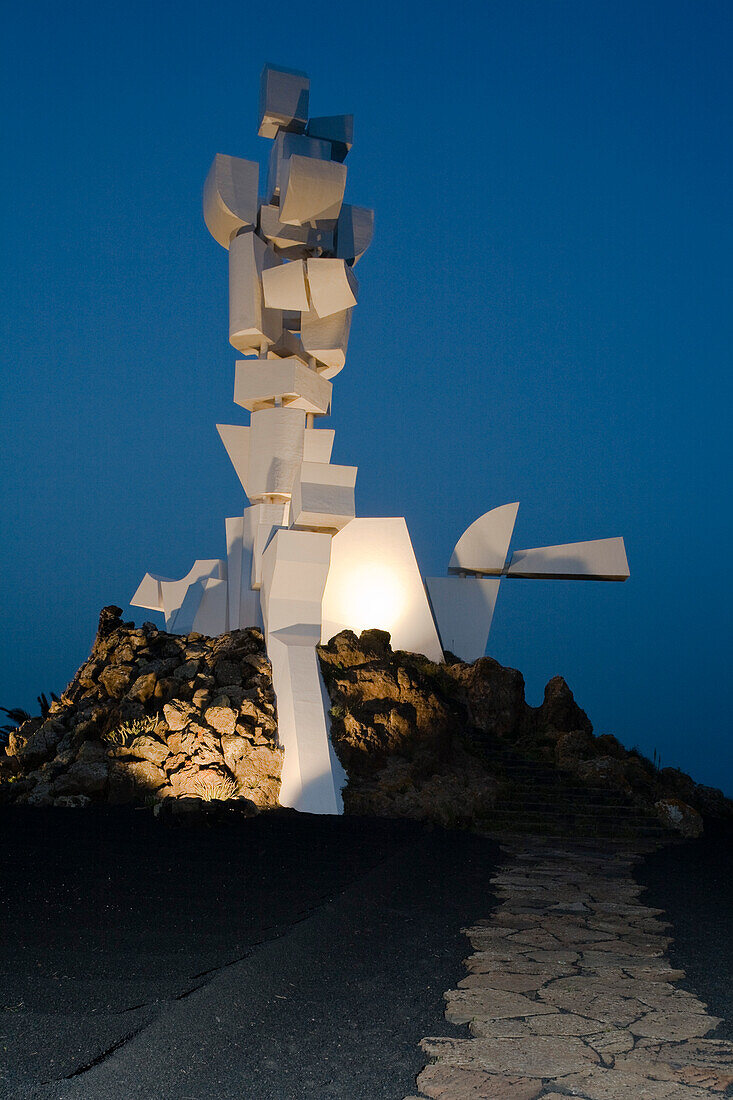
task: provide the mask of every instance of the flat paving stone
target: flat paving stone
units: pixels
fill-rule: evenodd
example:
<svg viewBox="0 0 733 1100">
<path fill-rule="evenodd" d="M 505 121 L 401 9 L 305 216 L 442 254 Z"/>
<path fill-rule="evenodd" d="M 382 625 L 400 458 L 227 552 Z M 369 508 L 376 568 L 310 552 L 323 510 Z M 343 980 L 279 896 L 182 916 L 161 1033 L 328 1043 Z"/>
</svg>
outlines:
<svg viewBox="0 0 733 1100">
<path fill-rule="evenodd" d="M 706 1038 L 720 1022 L 699 998 L 677 986 L 685 971 L 672 967 L 665 953 L 672 940 L 661 910 L 640 904 L 642 889 L 631 877 L 637 855 L 609 856 L 588 846 L 529 847 L 509 854 L 508 863 L 491 882 L 501 901 L 493 915 L 463 930 L 475 950 L 465 961 L 468 975 L 446 994 L 446 1018 L 453 1023 L 468 1023 L 472 1038 L 427 1037 L 420 1045 L 432 1061 L 418 1077 L 420 1092 L 431 1100 L 512 1100 L 515 1096 L 556 1100 L 570 1096 L 594 1100 L 693 1100 L 733 1094 L 733 1043 Z"/>
</svg>

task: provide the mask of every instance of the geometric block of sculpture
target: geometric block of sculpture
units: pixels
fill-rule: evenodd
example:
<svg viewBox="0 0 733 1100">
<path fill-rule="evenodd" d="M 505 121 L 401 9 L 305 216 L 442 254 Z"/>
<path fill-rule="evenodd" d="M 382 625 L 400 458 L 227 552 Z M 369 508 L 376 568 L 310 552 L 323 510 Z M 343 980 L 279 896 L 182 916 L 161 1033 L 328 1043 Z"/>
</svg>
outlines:
<svg viewBox="0 0 733 1100">
<path fill-rule="evenodd" d="M 247 494 L 250 444 L 249 440 L 250 430 L 249 426 L 233 425 L 221 425 L 217 424 L 216 427 L 227 453 L 245 492 Z"/>
<path fill-rule="evenodd" d="M 507 577 L 519 577 L 535 579 L 587 579 L 611 581 L 624 581 L 630 576 L 623 538 L 612 538 L 514 551 L 506 572 Z"/>
<path fill-rule="evenodd" d="M 276 136 L 278 129 L 304 132 L 308 118 L 310 81 L 306 73 L 295 70 L 288 70 L 281 67 L 275 68 L 267 65 L 263 68 L 260 84 L 259 113 L 259 136 L 272 138 Z"/>
<path fill-rule="evenodd" d="M 317 117 L 309 119 L 306 132 L 309 136 L 326 140 L 332 144 L 332 160 L 343 162 L 353 145 L 354 119 L 353 114 Z"/>
<path fill-rule="evenodd" d="M 371 244 L 374 230 L 374 211 L 367 208 L 343 203 L 337 222 L 335 233 L 335 255 L 346 260 L 350 264 L 355 264 Z"/>
<path fill-rule="evenodd" d="M 294 357 L 283 359 L 238 360 L 236 364 L 234 402 L 252 412 L 269 407 L 274 407 L 277 400 L 289 408 L 301 409 L 308 413 L 324 415 L 330 411 L 332 383 Z"/>
<path fill-rule="evenodd" d="M 519 504 L 515 502 L 491 510 L 475 520 L 463 534 L 456 545 L 447 568 L 450 573 L 473 573 L 493 575 L 500 575 L 504 569 L 509 545 L 516 520 Z"/>
<path fill-rule="evenodd" d="M 305 411 L 290 407 L 263 408 L 252 413 L 250 421 L 250 446 L 247 495 L 251 501 L 267 497 L 290 497 L 295 476 L 303 457 L 305 422 Z"/>
<path fill-rule="evenodd" d="M 347 170 L 345 165 L 330 161 L 325 161 L 297 155 L 293 155 L 284 163 L 283 180 L 281 187 L 280 220 L 286 224 L 301 225 L 306 222 L 319 221 L 336 224 L 343 200 Z"/>
<path fill-rule="evenodd" d="M 260 208 L 259 217 L 259 228 L 262 235 L 278 249 L 279 254 L 285 258 L 303 258 L 321 251 L 332 251 L 334 247 L 334 230 L 320 227 L 315 228 L 309 224 L 296 226 L 286 225 L 280 221 L 280 211 L 278 206 L 262 204 Z"/>
<path fill-rule="evenodd" d="M 358 282 L 351 269 L 343 259 L 331 258 L 312 258 L 307 260 L 306 268 L 312 309 L 319 318 L 324 318 L 352 307 L 357 304 Z M 308 309 L 308 304 L 303 308 Z"/>
<path fill-rule="evenodd" d="M 331 160 L 331 148 L 330 143 L 299 134 L 289 133 L 281 131 L 274 140 L 269 159 L 267 180 L 265 192 L 268 203 L 275 203 L 279 197 L 281 206 L 285 180 L 287 163 L 293 154 L 303 158 L 327 162 Z"/>
<path fill-rule="evenodd" d="M 303 260 L 299 259 L 263 270 L 262 283 L 265 307 L 291 311 L 308 310 L 309 306 L 305 274 L 305 264 Z"/>
<path fill-rule="evenodd" d="M 276 343 L 282 331 L 282 311 L 265 308 L 262 294 L 261 279 L 264 270 L 281 263 L 274 250 L 253 232 L 246 231 L 235 236 L 230 242 L 229 255 L 229 295 L 230 317 L 229 340 L 238 351 L 258 351 L 263 343 L 267 345 Z"/>
<path fill-rule="evenodd" d="M 318 361 L 320 374 L 329 379 L 333 378 L 344 367 L 351 323 L 352 309 L 347 309 L 320 319 L 314 310 L 302 313 L 300 337 L 305 351 Z"/>
<path fill-rule="evenodd" d="M 357 467 L 336 465 L 328 463 L 304 461 L 296 474 L 293 486 L 291 506 L 291 524 L 293 528 L 321 528 L 331 530 L 340 530 L 355 517 L 354 491 L 357 472 Z"/>
<path fill-rule="evenodd" d="M 323 598 L 322 642 L 327 642 L 338 632 L 347 628 L 358 632 L 371 626 L 390 631 L 394 648 L 425 654 L 431 661 L 439 662 L 443 659 L 442 650 L 422 579 L 404 518 L 355 518 L 333 537 L 330 568 Z"/>
<path fill-rule="evenodd" d="M 304 461 L 326 463 L 330 462 L 335 435 L 335 429 L 306 428 L 304 438 Z"/>
<path fill-rule="evenodd" d="M 226 563 L 220 559 L 196 560 L 190 570 L 184 577 L 177 580 L 152 574 L 146 573 L 131 601 L 134 605 L 162 612 L 166 619 L 167 627 L 171 627 L 174 619 L 184 600 L 189 589 L 197 582 L 207 578 L 226 579 Z"/>
<path fill-rule="evenodd" d="M 259 166 L 256 162 L 217 153 L 212 164 L 204 186 L 203 206 L 204 220 L 211 234 L 218 243 L 228 249 L 231 237 L 241 228 L 256 225 L 258 213 L 258 186 Z"/>
<path fill-rule="evenodd" d="M 484 656 L 500 584 L 500 578 L 474 577 L 449 577 L 427 578 L 426 583 L 431 605 L 437 624 L 443 649 L 451 652 L 465 662 L 472 662 Z"/>
</svg>

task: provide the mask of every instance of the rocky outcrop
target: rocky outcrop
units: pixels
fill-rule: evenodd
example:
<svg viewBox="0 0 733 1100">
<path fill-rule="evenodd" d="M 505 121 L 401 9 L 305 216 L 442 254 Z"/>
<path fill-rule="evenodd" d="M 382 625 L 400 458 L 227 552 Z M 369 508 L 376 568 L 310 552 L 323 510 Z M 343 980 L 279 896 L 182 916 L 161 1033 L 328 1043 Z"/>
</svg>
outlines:
<svg viewBox="0 0 733 1100">
<path fill-rule="evenodd" d="M 497 795 L 507 798 L 506 784 L 476 750 L 490 741 L 512 752 L 513 757 L 553 768 L 571 783 L 618 791 L 642 811 L 657 816 L 665 827 L 691 836 L 701 815 L 733 816 L 733 804 L 719 791 L 699 785 L 678 770 L 659 769 L 636 750 L 628 750 L 612 735 L 594 736 L 592 724 L 561 676 L 548 682 L 542 704 L 535 709 L 526 703 L 523 675 L 486 656 L 469 665 L 451 658 L 439 666 L 418 655 L 392 651 L 386 633 L 372 629 L 359 636 L 345 630 L 319 649 L 323 673 L 330 694 L 333 745 L 350 779 L 343 795 L 349 812 L 386 813 L 422 817 L 446 823 L 489 819 Z"/>
<path fill-rule="evenodd" d="M 84 805 L 94 801 L 122 802 L 173 798 L 236 799 L 253 810 L 278 806 L 282 752 L 278 745 L 274 693 L 262 635 L 258 629 L 238 630 L 214 639 L 199 635 L 173 636 L 148 623 L 139 629 L 121 621 L 121 609 L 109 606 L 102 611 L 92 652 L 59 700 L 51 704 L 47 718 L 32 718 L 12 733 L 0 769 L 4 799 L 34 805 Z"/>
<path fill-rule="evenodd" d="M 358 636 L 346 630 L 318 649 L 331 703 L 331 729 L 334 748 L 349 778 L 343 796 L 347 813 L 418 818 L 447 826 L 487 824 L 521 812 L 521 787 L 510 776 L 538 769 L 559 777 L 560 798 L 571 790 L 611 791 L 636 813 L 656 815 L 666 828 L 690 836 L 702 829 L 702 816 L 729 816 L 733 806 L 718 790 L 698 785 L 677 769 L 661 769 L 610 735 L 595 736 L 588 718 L 561 677 L 551 679 L 539 708 L 527 705 L 522 674 L 486 657 L 469 665 L 450 657 L 439 666 L 420 655 L 392 650 L 388 633 L 369 629 Z M 224 801 L 251 812 L 277 807 L 282 763 L 270 666 L 259 629 L 238 630 L 215 638 L 170 635 L 149 623 L 138 629 L 122 621 L 120 608 L 103 608 L 92 653 L 45 717 L 32 717 L 11 733 L 5 755 L 0 753 L 0 800 L 32 805 L 85 806 L 95 802 L 143 801 L 169 807 Z M 501 765 L 511 755 L 511 769 Z"/>
</svg>

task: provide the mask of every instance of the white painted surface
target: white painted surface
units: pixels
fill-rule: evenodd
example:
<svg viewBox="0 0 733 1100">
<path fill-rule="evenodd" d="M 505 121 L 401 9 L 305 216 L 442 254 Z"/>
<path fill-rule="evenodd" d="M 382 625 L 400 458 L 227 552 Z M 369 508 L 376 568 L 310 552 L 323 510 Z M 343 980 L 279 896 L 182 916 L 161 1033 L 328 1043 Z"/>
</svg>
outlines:
<svg viewBox="0 0 733 1100">
<path fill-rule="evenodd" d="M 537 579 L 587 579 L 613 581 L 623 581 L 630 576 L 623 537 L 612 538 L 514 551 L 507 572 L 507 576 Z"/>
<path fill-rule="evenodd" d="M 247 494 L 249 461 L 249 443 L 250 427 L 238 425 L 218 425 L 216 427 L 225 448 L 245 492 Z"/>
<path fill-rule="evenodd" d="M 500 578 L 457 577 L 426 578 L 426 584 L 433 612 L 438 628 L 443 649 L 452 652 L 463 661 L 471 662 L 485 655 L 487 644 L 500 584 Z"/>
<path fill-rule="evenodd" d="M 309 304 L 306 286 L 306 270 L 305 263 L 301 258 L 264 270 L 262 274 L 262 283 L 265 307 L 269 308 L 300 311 L 309 309 Z"/>
<path fill-rule="evenodd" d="M 283 164 L 281 189 L 280 220 L 286 224 L 301 225 L 306 222 L 321 221 L 336 223 L 343 201 L 347 172 L 346 166 L 336 162 L 293 154 Z"/>
<path fill-rule="evenodd" d="M 235 369 L 234 402 L 252 412 L 273 405 L 278 397 L 284 406 L 319 415 L 327 414 L 331 406 L 332 386 L 328 380 L 295 357 L 279 359 L 238 360 Z"/>
<path fill-rule="evenodd" d="M 253 232 L 243 232 L 231 239 L 229 250 L 229 339 L 231 344 L 240 351 L 257 351 L 262 343 L 271 344 L 276 342 L 282 332 L 282 311 L 265 309 L 262 295 L 261 278 L 263 270 L 281 263 L 272 248 Z"/>
<path fill-rule="evenodd" d="M 265 65 L 261 73 L 258 117 L 259 121 L 258 134 L 263 137 L 274 138 L 280 127 L 304 130 L 308 118 L 310 81 L 305 73 L 295 70 L 288 70 Z"/>
<path fill-rule="evenodd" d="M 351 323 L 352 310 L 348 309 L 324 318 L 319 318 L 314 311 L 303 312 L 301 316 L 301 341 L 306 352 L 318 360 L 318 368 L 325 378 L 331 379 L 344 367 Z"/>
<path fill-rule="evenodd" d="M 450 560 L 448 569 L 450 573 L 464 572 L 494 575 L 501 575 L 505 565 L 509 546 L 517 515 L 519 504 L 515 502 L 498 507 L 482 515 L 466 530 L 457 543 Z"/>
<path fill-rule="evenodd" d="M 355 498 L 354 491 L 358 467 L 303 461 L 294 479 L 291 509 L 291 525 L 298 528 L 325 528 L 339 530 L 352 520 L 355 514 Z"/>
<path fill-rule="evenodd" d="M 357 304 L 358 290 L 358 281 L 350 268 L 343 259 L 331 258 L 309 258 L 306 264 L 309 291 L 312 308 L 319 318 L 324 318 L 351 308 Z M 297 307 L 308 310 L 307 300 L 305 306 Z"/>
<path fill-rule="evenodd" d="M 222 154 L 216 154 L 204 185 L 203 204 L 204 219 L 210 233 L 219 244 L 228 249 L 231 237 L 242 227 L 257 225 L 259 164 L 255 162 Z"/>
<path fill-rule="evenodd" d="M 342 629 L 350 629 L 356 632 L 375 627 L 389 631 L 394 649 L 403 649 L 424 654 L 434 661 L 442 661 L 442 652 L 437 632 L 404 518 L 356 518 L 333 538 L 330 569 L 323 600 L 322 642 L 326 642 Z"/>
<path fill-rule="evenodd" d="M 283 407 L 262 409 L 251 414 L 250 427 L 250 450 L 246 491 L 250 501 L 269 495 L 290 496 L 296 471 L 303 458 L 305 422 L 305 412 L 295 408 Z"/>
</svg>

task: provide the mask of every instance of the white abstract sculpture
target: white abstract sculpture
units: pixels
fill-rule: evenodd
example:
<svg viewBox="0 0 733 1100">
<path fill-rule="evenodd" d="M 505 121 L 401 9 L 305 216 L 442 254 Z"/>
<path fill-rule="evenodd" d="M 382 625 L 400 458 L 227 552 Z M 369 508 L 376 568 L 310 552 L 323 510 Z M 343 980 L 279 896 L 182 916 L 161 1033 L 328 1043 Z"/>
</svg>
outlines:
<svg viewBox="0 0 733 1100">
<path fill-rule="evenodd" d="M 181 581 L 146 573 L 131 603 L 164 613 L 168 631 L 215 634 L 254 625 L 263 627 L 277 700 L 279 737 L 284 753 L 280 801 L 305 812 L 342 813 L 341 790 L 346 778 L 330 742 L 327 698 L 315 647 L 343 629 L 381 628 L 390 631 L 394 647 L 421 653 L 439 663 L 445 647 L 468 661 L 484 654 L 501 578 L 575 578 L 622 580 L 629 575 L 622 538 L 517 551 L 506 561 L 519 504 L 506 504 L 479 517 L 457 542 L 445 577 L 422 580 L 404 518 L 355 518 L 356 467 L 331 464 L 334 430 L 314 428 L 314 417 L 330 414 L 333 379 L 345 366 L 350 326 L 360 287 L 352 269 L 372 242 L 374 211 L 343 202 L 348 168 L 343 164 L 353 144 L 353 115 L 308 118 L 310 81 L 304 73 L 267 66 L 261 76 L 258 134 L 274 140 L 262 200 L 258 196 L 260 174 L 257 162 L 218 153 L 204 186 L 204 220 L 214 239 L 229 251 L 229 340 L 246 358 L 235 365 L 234 402 L 250 414 L 249 425 L 216 425 L 250 505 L 225 521 L 227 558 L 198 561 Z"/>
</svg>

